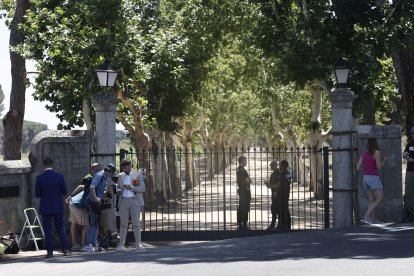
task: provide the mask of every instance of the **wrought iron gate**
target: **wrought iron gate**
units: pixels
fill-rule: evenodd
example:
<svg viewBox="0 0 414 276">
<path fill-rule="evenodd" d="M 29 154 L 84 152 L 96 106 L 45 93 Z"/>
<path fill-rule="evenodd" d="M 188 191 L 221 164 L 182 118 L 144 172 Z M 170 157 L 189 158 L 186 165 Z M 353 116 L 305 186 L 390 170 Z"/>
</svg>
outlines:
<svg viewBox="0 0 414 276">
<path fill-rule="evenodd" d="M 131 150 L 121 150 L 120 158 L 127 158 L 132 160 L 135 166 L 141 169 L 140 162 L 145 164 L 146 194 L 146 205 L 141 217 L 143 240 L 206 240 L 275 233 L 275 231 L 266 231 L 271 219 L 271 192 L 263 183 L 271 174 L 269 163 L 273 160 L 285 160 L 289 161 L 292 180 L 289 202 L 289 208 L 292 219 L 292 230 L 303 230 L 328 228 L 330 224 L 330 192 L 330 172 L 329 168 L 330 152 L 328 148 L 319 149 L 303 148 L 283 148 L 261 149 L 253 148 L 243 149 L 229 149 L 223 150 L 161 151 L 145 151 L 136 153 Z M 238 201 L 236 178 L 237 158 L 241 155 L 246 156 L 248 161 L 246 168 L 253 181 L 251 185 L 252 197 L 249 216 L 249 231 L 241 231 L 237 230 L 236 216 Z M 194 169 L 193 173 L 188 169 L 191 165 Z"/>
</svg>

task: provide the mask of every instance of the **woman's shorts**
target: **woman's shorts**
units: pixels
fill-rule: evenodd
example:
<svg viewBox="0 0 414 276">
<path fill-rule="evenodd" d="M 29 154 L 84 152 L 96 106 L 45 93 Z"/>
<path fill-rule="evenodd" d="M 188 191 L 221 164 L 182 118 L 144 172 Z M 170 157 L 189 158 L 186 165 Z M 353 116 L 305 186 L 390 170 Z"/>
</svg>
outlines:
<svg viewBox="0 0 414 276">
<path fill-rule="evenodd" d="M 364 175 L 363 182 L 363 186 L 365 191 L 368 190 L 374 190 L 383 189 L 383 187 L 381 182 L 379 178 L 379 176 L 369 175 Z"/>
<path fill-rule="evenodd" d="M 89 223 L 89 215 L 86 211 L 85 209 L 81 209 L 76 207 L 72 204 L 69 204 L 69 213 L 70 211 L 69 217 L 69 221 L 73 223 L 75 223 L 79 225 L 88 225 Z"/>
</svg>

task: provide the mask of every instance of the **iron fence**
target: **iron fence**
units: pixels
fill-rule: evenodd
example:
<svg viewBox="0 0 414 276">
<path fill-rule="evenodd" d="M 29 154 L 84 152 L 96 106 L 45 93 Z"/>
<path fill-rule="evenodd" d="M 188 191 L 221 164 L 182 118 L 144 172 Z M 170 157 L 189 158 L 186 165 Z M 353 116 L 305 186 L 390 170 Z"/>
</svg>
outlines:
<svg viewBox="0 0 414 276">
<path fill-rule="evenodd" d="M 150 151 L 134 152 L 130 149 L 121 151 L 120 158 L 126 157 L 132 160 L 137 167 L 145 169 L 146 191 L 145 195 L 146 203 L 142 218 L 143 239 L 201 239 L 224 238 L 242 235 L 263 234 L 268 233 L 267 228 L 271 220 L 271 191 L 263 183 L 270 177 L 271 171 L 269 164 L 273 160 L 287 160 L 290 165 L 289 169 L 292 177 L 289 202 L 289 208 L 292 219 L 292 230 L 322 229 L 330 226 L 330 195 L 332 190 L 329 186 L 330 172 L 329 168 L 330 152 L 327 148 L 322 149 L 300 148 L 280 148 L 264 149 L 260 148 L 230 149 L 223 150 L 194 150 Z M 251 230 L 246 232 L 237 231 L 237 214 L 238 201 L 236 177 L 237 157 L 242 155 L 246 157 L 248 161 L 246 169 L 252 179 L 251 190 L 252 197 L 248 223 Z"/>
</svg>

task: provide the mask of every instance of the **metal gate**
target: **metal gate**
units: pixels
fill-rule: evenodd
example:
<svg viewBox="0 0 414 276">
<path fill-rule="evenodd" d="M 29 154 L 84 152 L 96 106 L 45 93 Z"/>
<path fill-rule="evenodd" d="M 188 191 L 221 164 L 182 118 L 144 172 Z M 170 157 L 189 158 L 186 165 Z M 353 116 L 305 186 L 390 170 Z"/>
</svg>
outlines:
<svg viewBox="0 0 414 276">
<path fill-rule="evenodd" d="M 329 161 L 331 151 L 326 148 L 321 149 L 301 148 L 281 148 L 263 149 L 259 148 L 231 149 L 224 150 L 158 151 L 144 151 L 136 153 L 131 149 L 127 150 L 123 149 L 119 155 L 121 159 L 125 157 L 132 160 L 136 167 L 141 168 L 139 159 L 145 165 L 146 195 L 146 204 L 142 214 L 142 231 L 143 240 L 210 240 L 255 235 L 273 234 L 279 231 L 266 231 L 271 219 L 271 191 L 264 185 L 264 181 L 268 179 L 271 173 L 269 164 L 273 160 L 288 160 L 292 179 L 289 202 L 289 210 L 291 215 L 293 231 L 302 230 L 328 228 L 330 224 L 330 213 L 331 197 Z M 237 231 L 237 220 L 236 216 L 238 201 L 236 177 L 237 157 L 242 155 L 247 157 L 248 162 L 246 169 L 253 181 L 251 188 L 252 197 L 248 222 L 250 230 L 246 231 Z M 188 169 L 192 166 L 194 170 Z"/>
</svg>

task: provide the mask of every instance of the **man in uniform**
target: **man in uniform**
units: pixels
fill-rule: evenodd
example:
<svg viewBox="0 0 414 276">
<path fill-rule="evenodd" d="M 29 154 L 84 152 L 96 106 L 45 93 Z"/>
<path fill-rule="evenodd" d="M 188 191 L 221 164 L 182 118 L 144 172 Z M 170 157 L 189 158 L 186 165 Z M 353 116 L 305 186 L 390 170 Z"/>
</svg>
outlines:
<svg viewBox="0 0 414 276">
<path fill-rule="evenodd" d="M 236 172 L 238 189 L 237 191 L 239 196 L 239 205 L 237 211 L 237 218 L 238 230 L 247 230 L 249 229 L 247 225 L 248 218 L 250 209 L 250 204 L 251 198 L 250 185 L 252 181 L 249 175 L 245 169 L 245 167 L 247 164 L 247 158 L 244 156 L 239 156 L 238 161 L 239 165 Z"/>
</svg>

